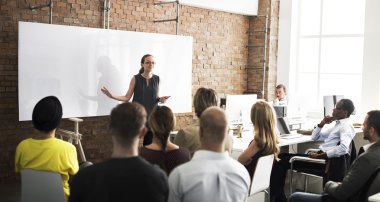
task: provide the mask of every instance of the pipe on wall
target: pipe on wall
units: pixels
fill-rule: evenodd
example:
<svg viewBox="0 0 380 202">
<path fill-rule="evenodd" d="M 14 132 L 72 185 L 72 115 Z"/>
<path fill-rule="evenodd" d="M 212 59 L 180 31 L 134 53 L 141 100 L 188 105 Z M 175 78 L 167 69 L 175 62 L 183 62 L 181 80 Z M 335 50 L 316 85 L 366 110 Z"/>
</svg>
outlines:
<svg viewBox="0 0 380 202">
<path fill-rule="evenodd" d="M 35 6 L 30 6 L 29 4 L 29 9 L 32 10 L 39 9 L 47 7 L 49 7 L 49 24 L 52 24 L 52 14 L 53 16 L 52 12 L 53 4 L 52 0 L 50 0 L 48 4 L 41 5 Z"/>
</svg>

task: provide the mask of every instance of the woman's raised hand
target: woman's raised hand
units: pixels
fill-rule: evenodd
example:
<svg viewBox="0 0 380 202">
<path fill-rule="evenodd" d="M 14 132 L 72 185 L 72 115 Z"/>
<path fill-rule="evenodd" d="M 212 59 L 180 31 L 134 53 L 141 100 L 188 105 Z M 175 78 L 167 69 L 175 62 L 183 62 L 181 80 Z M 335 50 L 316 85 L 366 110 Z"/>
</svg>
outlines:
<svg viewBox="0 0 380 202">
<path fill-rule="evenodd" d="M 112 98 L 113 98 L 112 94 L 109 92 L 107 88 L 103 86 L 101 89 L 101 90 L 107 97 Z"/>
</svg>

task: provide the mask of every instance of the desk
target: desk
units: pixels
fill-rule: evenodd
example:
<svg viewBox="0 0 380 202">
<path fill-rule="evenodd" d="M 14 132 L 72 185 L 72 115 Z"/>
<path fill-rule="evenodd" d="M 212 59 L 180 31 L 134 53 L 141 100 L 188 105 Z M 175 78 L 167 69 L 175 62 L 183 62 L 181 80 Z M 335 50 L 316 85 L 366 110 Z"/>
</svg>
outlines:
<svg viewBox="0 0 380 202">
<path fill-rule="evenodd" d="M 380 202 L 380 193 L 377 193 L 377 194 L 370 196 L 368 199 L 369 202 Z"/>
<path fill-rule="evenodd" d="M 251 131 L 244 131 L 242 134 L 242 138 L 238 138 L 235 136 L 233 136 L 233 145 L 232 152 L 231 156 L 236 159 L 240 154 L 242 152 L 246 149 L 253 138 L 253 132 Z M 290 145 L 304 143 L 313 141 L 309 135 L 303 135 L 300 137 L 289 139 L 284 139 L 280 138 L 279 148 L 280 147 L 288 146 Z"/>
</svg>

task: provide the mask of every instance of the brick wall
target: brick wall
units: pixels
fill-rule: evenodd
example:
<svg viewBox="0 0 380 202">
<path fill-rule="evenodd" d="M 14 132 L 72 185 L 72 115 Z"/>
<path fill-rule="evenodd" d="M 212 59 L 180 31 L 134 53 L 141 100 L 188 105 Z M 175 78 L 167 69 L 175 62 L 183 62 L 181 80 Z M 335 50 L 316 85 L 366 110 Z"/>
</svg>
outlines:
<svg viewBox="0 0 380 202">
<path fill-rule="evenodd" d="M 180 35 L 192 35 L 194 40 L 193 49 L 193 68 L 192 72 L 193 94 L 199 87 L 203 86 L 216 89 L 218 93 L 240 94 L 250 91 L 260 89 L 261 79 L 260 71 L 257 72 L 245 69 L 252 64 L 259 64 L 262 59 L 263 50 L 247 47 L 248 44 L 263 44 L 263 34 L 251 32 L 262 26 L 262 17 L 250 17 L 221 12 L 184 6 L 180 6 L 180 14 L 179 31 Z M 13 180 L 19 176 L 13 172 L 15 148 L 20 141 L 31 136 L 35 132 L 30 122 L 18 122 L 18 48 L 18 21 L 49 23 L 48 8 L 30 10 L 28 5 L 39 5 L 46 4 L 47 0 L 0 0 L 0 153 L 0 181 Z M 175 34 L 175 22 L 154 23 L 154 19 L 174 18 L 176 13 L 174 5 L 153 6 L 153 0 L 111 0 L 110 23 L 110 29 L 157 33 Z M 102 7 L 102 1 L 84 0 L 63 0 L 57 1 L 53 0 L 53 24 L 103 28 Z M 87 159 L 93 162 L 98 162 L 110 156 L 112 144 L 107 132 L 108 116 L 98 117 L 84 118 L 84 122 L 80 126 L 80 132 L 84 135 L 82 142 Z M 195 120 L 193 113 L 177 114 L 177 129 L 184 127 Z M 272 90 L 275 77 L 272 72 L 276 69 L 275 60 L 269 56 L 271 62 L 267 63 L 269 82 L 267 89 Z M 275 26 L 271 25 L 269 41 L 272 47 L 268 47 L 268 53 L 276 55 L 276 37 L 274 32 Z M 61 128 L 72 130 L 72 123 L 65 120 L 61 123 Z M 259 14 L 263 14 L 263 4 L 260 0 L 260 9 Z M 276 12 L 274 8 L 270 12 Z"/>
<path fill-rule="evenodd" d="M 279 11 L 279 0 L 259 0 L 259 6 L 258 15 L 251 18 L 250 23 L 248 36 L 249 36 L 248 48 L 249 50 L 247 70 L 247 75 L 248 79 L 247 90 L 248 93 L 257 93 L 259 98 L 263 98 L 262 93 L 264 90 L 264 98 L 268 100 L 273 100 L 275 97 L 274 93 L 276 84 L 277 72 L 277 50 Z M 266 16 L 268 16 L 267 35 L 267 42 L 266 57 L 264 62 L 264 48 L 265 38 L 266 20 Z M 265 77 L 263 78 L 263 70 L 265 61 Z M 265 79 L 264 82 L 264 89 L 263 86 L 263 79 Z"/>
</svg>

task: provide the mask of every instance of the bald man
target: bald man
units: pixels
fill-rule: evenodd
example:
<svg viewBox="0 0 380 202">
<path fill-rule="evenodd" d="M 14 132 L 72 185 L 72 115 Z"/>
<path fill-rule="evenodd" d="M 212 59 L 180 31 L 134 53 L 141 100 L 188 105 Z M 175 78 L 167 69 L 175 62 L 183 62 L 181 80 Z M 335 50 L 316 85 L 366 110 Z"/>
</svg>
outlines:
<svg viewBox="0 0 380 202">
<path fill-rule="evenodd" d="M 182 202 L 199 201 L 216 201 L 221 202 L 228 201 L 241 202 L 246 201 L 250 184 L 250 178 L 248 173 L 244 166 L 235 160 L 229 157 L 228 153 L 224 152 L 224 142 L 227 136 L 227 121 L 224 113 L 219 107 L 210 107 L 203 112 L 200 118 L 200 134 L 201 150 L 196 151 L 191 161 L 175 168 L 169 176 L 169 202 L 184 201 Z"/>
</svg>

